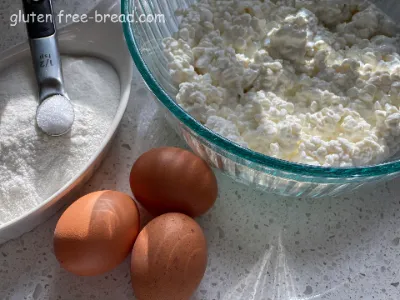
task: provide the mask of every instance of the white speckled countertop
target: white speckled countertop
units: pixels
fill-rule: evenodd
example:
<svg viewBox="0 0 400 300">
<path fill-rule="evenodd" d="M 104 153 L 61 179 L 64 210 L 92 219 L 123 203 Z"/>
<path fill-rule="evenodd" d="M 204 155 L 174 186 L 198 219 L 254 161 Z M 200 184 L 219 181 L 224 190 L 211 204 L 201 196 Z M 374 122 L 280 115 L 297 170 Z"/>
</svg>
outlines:
<svg viewBox="0 0 400 300">
<path fill-rule="evenodd" d="M 364 191 L 334 199 L 292 199 L 273 196 L 248 189 L 217 173 L 220 189 L 220 195 L 217 203 L 210 213 L 198 220 L 207 234 L 209 246 L 209 265 L 204 279 L 193 300 L 268 300 L 323 299 L 336 300 L 359 299 L 398 300 L 400 295 L 400 180 L 380 185 Z M 128 260 L 113 271 L 103 276 L 91 278 L 79 278 L 60 269 L 52 252 L 52 234 L 59 214 L 34 230 L 18 239 L 0 246 L 0 300 L 80 300 L 123 300 L 134 299 L 130 285 Z M 142 82 L 139 74 L 135 72 L 132 88 L 131 100 L 112 149 L 104 163 L 82 193 L 103 189 L 115 189 L 129 193 L 128 175 L 133 161 L 148 148 L 164 145 L 184 146 L 181 140 L 168 127 Z M 24 25 L 9 28 L 9 16 L 20 8 L 18 1 L 4 0 L 0 2 L 0 52 L 25 38 Z M 54 1 L 55 10 L 64 9 L 68 12 L 86 12 L 95 1 Z"/>
</svg>

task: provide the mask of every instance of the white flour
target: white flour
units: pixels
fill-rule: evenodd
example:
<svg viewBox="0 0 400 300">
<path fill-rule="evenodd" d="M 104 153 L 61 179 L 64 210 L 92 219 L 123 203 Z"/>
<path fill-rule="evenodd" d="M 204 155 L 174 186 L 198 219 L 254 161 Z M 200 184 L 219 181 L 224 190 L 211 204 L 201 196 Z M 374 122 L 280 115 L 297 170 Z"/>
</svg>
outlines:
<svg viewBox="0 0 400 300">
<path fill-rule="evenodd" d="M 66 57 L 62 60 L 67 93 L 74 105 L 75 113 L 75 122 L 70 133 L 61 137 L 50 137 L 42 133 L 35 125 L 35 117 L 37 105 L 37 89 L 30 61 L 20 62 L 7 69 L 1 71 L 0 76 L 0 224 L 7 222 L 20 215 L 52 195 L 70 179 L 81 170 L 99 147 L 113 119 L 118 106 L 120 92 L 118 76 L 112 67 L 101 60 L 87 57 L 78 58 Z"/>
</svg>

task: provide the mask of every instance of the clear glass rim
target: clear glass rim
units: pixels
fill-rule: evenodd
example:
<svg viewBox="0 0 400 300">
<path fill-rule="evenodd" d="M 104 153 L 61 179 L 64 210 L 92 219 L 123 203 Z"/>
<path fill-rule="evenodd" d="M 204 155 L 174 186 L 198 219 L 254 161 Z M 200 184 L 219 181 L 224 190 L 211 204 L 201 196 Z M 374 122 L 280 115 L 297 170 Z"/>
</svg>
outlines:
<svg viewBox="0 0 400 300">
<path fill-rule="evenodd" d="M 311 177 L 338 178 L 346 179 L 350 178 L 373 177 L 392 174 L 400 171 L 400 161 L 389 162 L 377 165 L 363 167 L 341 168 L 314 166 L 291 162 L 271 157 L 240 146 L 233 142 L 215 133 L 194 119 L 179 106 L 167 93 L 157 81 L 151 72 L 144 60 L 140 51 L 130 22 L 125 21 L 123 24 L 123 30 L 128 48 L 137 67 L 147 85 L 159 100 L 178 120 L 208 142 L 235 156 L 255 164 L 284 172 Z M 131 0 L 121 0 L 121 13 L 125 16 L 125 20 L 129 20 Z"/>
</svg>

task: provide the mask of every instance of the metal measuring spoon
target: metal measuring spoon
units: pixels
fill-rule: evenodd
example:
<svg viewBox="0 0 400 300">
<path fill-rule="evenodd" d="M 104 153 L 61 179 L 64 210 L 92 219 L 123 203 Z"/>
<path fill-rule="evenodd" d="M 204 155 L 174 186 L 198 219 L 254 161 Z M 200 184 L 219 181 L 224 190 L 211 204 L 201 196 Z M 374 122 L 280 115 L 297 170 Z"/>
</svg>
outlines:
<svg viewBox="0 0 400 300">
<path fill-rule="evenodd" d="M 51 136 L 59 136 L 67 133 L 71 128 L 73 124 L 75 116 L 73 106 L 64 89 L 61 61 L 58 48 L 51 0 L 23 0 L 24 11 L 27 22 L 27 28 L 34 69 L 39 89 L 39 106 L 36 113 L 36 122 L 39 128 L 45 133 Z"/>
</svg>

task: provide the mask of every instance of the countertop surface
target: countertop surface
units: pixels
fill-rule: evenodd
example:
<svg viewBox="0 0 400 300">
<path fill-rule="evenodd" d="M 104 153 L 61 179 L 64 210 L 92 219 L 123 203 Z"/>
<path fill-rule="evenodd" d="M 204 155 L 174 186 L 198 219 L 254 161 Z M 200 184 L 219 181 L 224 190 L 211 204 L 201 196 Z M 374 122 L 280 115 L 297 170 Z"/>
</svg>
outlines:
<svg viewBox="0 0 400 300">
<path fill-rule="evenodd" d="M 220 191 L 216 206 L 206 215 L 198 219 L 206 234 L 209 246 L 209 261 L 205 277 L 193 299 L 198 300 L 262 300 L 327 299 L 331 300 L 366 299 L 399 300 L 400 293 L 400 179 L 341 197 L 320 199 L 286 198 L 271 195 L 252 190 L 217 173 Z M 0 300 L 17 300 L 73 300 L 77 299 L 121 300 L 134 299 L 130 285 L 129 258 L 113 271 L 99 277 L 83 278 L 73 276 L 60 268 L 52 252 L 52 235 L 59 213 L 31 232 L 0 246 Z M 114 144 L 102 166 L 82 191 L 82 194 L 101 189 L 115 189 L 130 194 L 128 176 L 132 164 L 140 154 L 153 147 L 168 145 L 185 147 L 183 142 L 168 126 L 142 81 L 139 74 L 135 71 L 130 102 Z M 10 28 L 9 16 L 20 9 L 20 4 L 6 0 L 0 2 L 0 50 L 4 50 L 25 38 L 23 23 Z M 85 12 L 96 2 L 78 1 L 54 1 L 55 10 L 64 9 L 68 12 Z"/>
</svg>

